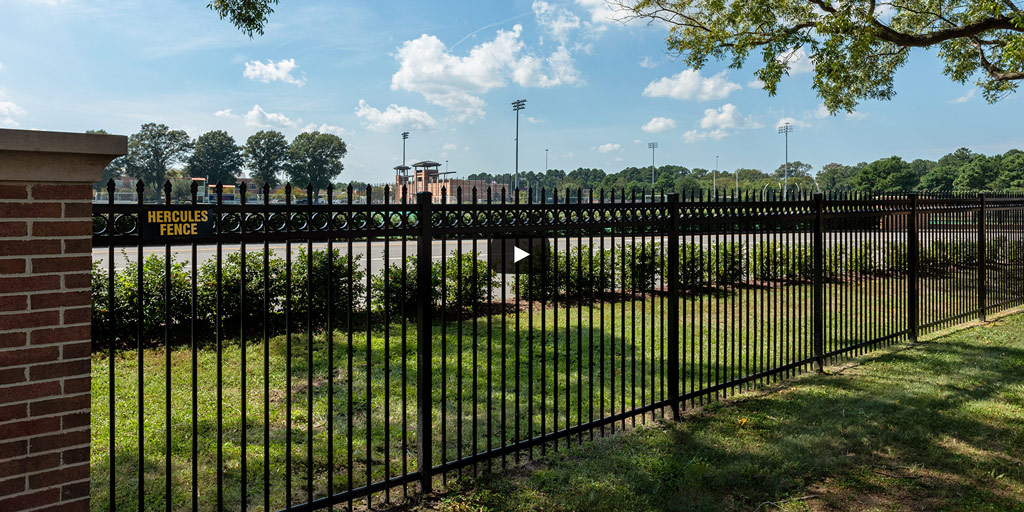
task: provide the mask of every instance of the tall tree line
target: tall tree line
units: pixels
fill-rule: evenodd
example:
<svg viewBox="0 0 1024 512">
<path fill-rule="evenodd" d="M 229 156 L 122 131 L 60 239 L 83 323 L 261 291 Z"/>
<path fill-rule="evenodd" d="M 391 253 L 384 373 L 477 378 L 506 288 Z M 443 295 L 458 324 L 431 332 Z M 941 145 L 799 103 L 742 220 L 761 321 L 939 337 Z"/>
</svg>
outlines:
<svg viewBox="0 0 1024 512">
<path fill-rule="evenodd" d="M 781 193 L 788 182 L 789 192 L 846 191 L 871 194 L 917 191 L 1003 191 L 1024 192 L 1024 151 L 1013 149 L 1003 154 L 985 155 L 961 148 L 935 161 L 922 159 L 907 161 L 897 156 L 851 165 L 829 163 L 816 170 L 812 165 L 799 161 L 794 161 L 767 172 L 757 169 L 744 168 L 717 171 L 703 168 L 689 168 L 677 165 L 656 166 L 652 175 L 652 167 L 628 167 L 616 173 L 606 173 L 603 169 L 579 168 L 568 172 L 560 169 L 550 169 L 544 172 L 520 171 L 520 188 L 557 190 L 595 189 L 636 191 L 652 190 L 688 194 L 692 191 L 732 196 L 738 188 L 741 193 Z M 481 172 L 469 175 L 469 179 L 506 184 L 513 182 L 513 174 Z"/>
<path fill-rule="evenodd" d="M 183 130 L 173 130 L 163 124 L 147 123 L 129 137 L 127 155 L 117 158 L 108 165 L 99 181 L 94 184 L 96 189 L 105 189 L 109 179 L 124 175 L 140 179 L 145 183 L 148 198 L 158 198 L 164 182 L 171 177 L 181 179 L 175 185 L 176 195 L 187 195 L 188 185 L 183 179 L 193 177 L 207 178 L 210 183 L 234 184 L 244 170 L 248 170 L 254 186 L 261 189 L 265 183 L 272 188 L 280 185 L 282 175 L 294 184 L 309 185 L 317 192 L 327 187 L 344 169 L 341 159 L 348 153 L 346 143 L 335 134 L 316 132 L 299 133 L 290 144 L 282 133 L 270 130 L 260 131 L 248 137 L 244 145 L 238 145 L 233 137 L 223 130 L 216 130 L 204 133 L 194 140 Z M 102 129 L 89 133 L 105 133 Z"/>
</svg>

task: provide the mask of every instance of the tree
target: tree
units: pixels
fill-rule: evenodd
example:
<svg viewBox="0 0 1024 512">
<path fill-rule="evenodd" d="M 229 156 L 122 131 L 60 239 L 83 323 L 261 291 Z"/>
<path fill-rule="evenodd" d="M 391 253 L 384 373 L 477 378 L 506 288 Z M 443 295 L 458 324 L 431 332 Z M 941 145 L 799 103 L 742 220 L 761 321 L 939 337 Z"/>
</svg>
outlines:
<svg viewBox="0 0 1024 512">
<path fill-rule="evenodd" d="M 858 172 L 856 168 L 836 163 L 831 163 L 824 166 L 818 174 L 816 178 L 818 186 L 823 190 L 844 190 L 852 188 L 852 181 Z"/>
<path fill-rule="evenodd" d="M 346 143 L 339 137 L 333 134 L 316 132 L 304 132 L 296 136 L 289 148 L 286 171 L 292 183 L 300 186 L 308 184 L 312 186 L 314 194 L 327 187 L 341 172 L 344 168 L 341 160 L 347 153 Z"/>
<path fill-rule="evenodd" d="M 897 156 L 878 160 L 863 167 L 852 181 L 853 189 L 863 193 L 893 193 L 904 192 L 916 189 L 918 185 L 917 178 L 913 168 L 901 158 Z"/>
<path fill-rule="evenodd" d="M 142 126 L 139 132 L 130 136 L 128 143 L 127 173 L 145 181 L 149 197 L 158 197 L 168 169 L 175 164 L 181 163 L 187 159 L 192 147 L 192 141 L 185 131 L 179 130 L 171 130 L 164 124 L 147 123 Z"/>
<path fill-rule="evenodd" d="M 265 183 L 274 189 L 279 183 L 279 176 L 283 172 L 288 156 L 288 143 L 284 135 L 279 132 L 271 130 L 257 132 L 249 137 L 244 148 L 244 154 L 246 165 L 255 185 L 261 189 Z"/>
<path fill-rule="evenodd" d="M 806 164 L 800 161 L 792 161 L 788 163 L 788 168 L 786 163 L 779 166 L 772 176 L 777 179 L 784 179 L 788 170 L 788 175 L 790 179 L 810 176 L 810 171 L 814 168 L 810 164 Z"/>
<path fill-rule="evenodd" d="M 953 183 L 954 190 L 971 191 L 978 191 L 991 190 L 996 187 L 995 182 L 999 175 L 999 157 L 987 157 L 979 155 L 966 165 L 961 168 L 959 174 Z"/>
<path fill-rule="evenodd" d="M 241 171 L 242 163 L 242 156 L 241 149 L 227 132 L 219 130 L 204 133 L 196 140 L 194 150 L 188 161 L 188 174 L 195 177 L 206 177 L 211 185 L 220 182 L 224 184 L 234 184 Z"/>
<path fill-rule="evenodd" d="M 813 86 L 830 112 L 853 110 L 861 99 L 892 99 L 895 72 L 906 64 L 913 48 L 937 48 L 945 64 L 943 73 L 955 82 L 964 83 L 974 77 L 990 103 L 1014 91 L 1024 76 L 1024 12 L 1015 2 L 994 0 L 955 2 L 936 0 L 908 0 L 901 2 L 810 0 L 780 0 L 769 2 L 722 2 L 718 0 L 614 0 L 628 18 L 669 25 L 667 48 L 681 56 L 685 65 L 700 70 L 709 59 L 728 60 L 732 68 L 740 68 L 753 53 L 763 61 L 754 74 L 772 96 L 784 74 L 788 75 L 797 59 L 809 58 L 814 68 Z"/>
<path fill-rule="evenodd" d="M 921 178 L 920 189 L 927 191 L 948 191 L 953 189 L 953 183 L 959 174 L 959 168 L 948 165 L 937 165 L 929 171 Z"/>
<path fill-rule="evenodd" d="M 268 15 L 275 11 L 269 6 L 278 4 L 278 0 L 211 0 L 206 7 L 216 12 L 222 20 L 227 17 L 236 28 L 251 38 L 254 34 L 263 35 L 265 26 L 268 20 Z"/>
<path fill-rule="evenodd" d="M 1006 189 L 1020 192 L 1024 188 L 1024 153 L 1015 150 L 1011 150 L 1003 155 L 1002 160 L 1002 169 L 999 180 Z"/>
</svg>

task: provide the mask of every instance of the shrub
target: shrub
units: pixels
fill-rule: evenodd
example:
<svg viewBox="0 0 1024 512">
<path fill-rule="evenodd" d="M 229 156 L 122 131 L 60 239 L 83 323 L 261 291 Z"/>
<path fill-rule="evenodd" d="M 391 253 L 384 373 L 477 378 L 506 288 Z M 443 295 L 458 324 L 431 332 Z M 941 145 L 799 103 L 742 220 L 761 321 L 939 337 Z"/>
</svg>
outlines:
<svg viewBox="0 0 1024 512">
<path fill-rule="evenodd" d="M 495 271 L 488 266 L 486 261 L 480 260 L 480 253 L 476 251 L 465 252 L 460 257 L 454 250 L 444 262 L 445 280 L 444 287 L 446 306 L 453 309 L 460 305 L 472 311 L 478 311 L 483 304 L 490 302 L 490 292 L 498 288 L 501 284 Z M 435 263 L 435 273 L 440 273 L 439 263 Z"/>
<path fill-rule="evenodd" d="M 705 267 L 708 272 L 708 281 L 718 286 L 742 283 L 745 275 L 744 254 L 744 247 L 743 243 L 725 242 L 712 244 L 705 259 Z"/>
<path fill-rule="evenodd" d="M 279 316 L 283 316 L 285 294 L 286 276 L 284 260 L 273 255 L 269 260 L 267 299 L 270 310 L 264 321 L 264 278 L 262 250 L 245 254 L 245 303 L 243 308 L 241 293 L 242 274 L 241 269 L 242 253 L 234 252 L 229 254 L 222 260 L 220 290 L 221 310 L 217 312 L 217 260 L 207 260 L 197 270 L 197 316 L 214 329 L 219 317 L 222 337 L 234 337 L 239 335 L 241 317 L 245 317 L 250 332 L 259 332 L 263 327 L 263 321 L 269 322 L 269 330 L 274 334 L 281 326 Z M 214 333 L 210 331 L 206 337 L 212 337 Z"/>
<path fill-rule="evenodd" d="M 947 272 L 952 265 L 952 256 L 949 254 L 950 244 L 944 241 L 938 240 L 934 240 L 926 245 L 922 245 L 919 257 L 919 266 L 922 274 L 942 274 Z"/>
<path fill-rule="evenodd" d="M 699 245 L 691 243 L 685 243 L 680 246 L 679 267 L 680 286 L 684 288 L 689 288 L 704 287 L 710 285 L 708 269 L 708 253 L 702 249 Z"/>
<path fill-rule="evenodd" d="M 883 264 L 885 272 L 890 275 L 906 275 L 909 271 L 909 257 L 907 244 L 900 242 L 888 242 L 885 247 L 883 257 Z"/>
<path fill-rule="evenodd" d="M 625 272 L 619 275 L 619 288 L 634 292 L 652 290 L 661 273 L 661 244 L 652 242 L 621 245 L 616 248 L 616 254 L 617 266 L 621 269 L 624 262 Z"/>
<path fill-rule="evenodd" d="M 551 300 L 556 297 L 563 291 L 564 279 L 564 264 L 557 269 L 558 278 L 556 281 L 556 266 L 564 253 L 560 253 L 553 248 L 551 248 L 530 256 L 537 259 L 533 261 L 534 268 L 529 271 L 521 274 L 518 281 L 513 283 L 515 294 L 524 300 L 545 301 Z"/>
<path fill-rule="evenodd" d="M 1003 258 L 1004 262 L 1008 264 L 1015 264 L 1024 263 L 1024 241 L 1015 240 L 1008 242 L 1005 248 Z"/>
<path fill-rule="evenodd" d="M 783 279 L 787 274 L 788 258 L 786 252 L 786 246 L 777 242 L 767 241 L 761 241 L 754 246 L 754 250 L 748 252 L 748 267 L 755 281 L 775 281 Z"/>
<path fill-rule="evenodd" d="M 293 261 L 292 272 L 292 318 L 296 327 L 306 328 L 308 314 L 316 332 L 327 328 L 327 311 L 332 312 L 332 322 L 334 326 L 346 326 L 350 309 L 355 315 L 361 298 L 365 297 L 365 273 L 360 264 L 363 255 L 354 255 L 350 271 L 348 256 L 340 254 L 338 249 L 333 249 L 330 280 L 328 277 L 328 250 L 313 250 L 309 259 L 305 247 L 300 247 Z M 332 290 L 332 303 L 328 304 L 328 287 Z M 312 296 L 307 288 L 310 281 L 312 285 Z M 312 266 L 308 265 L 311 258 Z"/>
<path fill-rule="evenodd" d="M 986 242 L 986 261 L 993 263 L 1005 260 L 1008 243 L 1008 238 L 1004 235 L 1000 235 Z"/>
<path fill-rule="evenodd" d="M 143 286 L 139 289 L 138 282 L 139 267 L 137 261 L 129 261 L 123 269 L 114 273 L 114 300 L 112 305 L 107 299 L 107 282 L 108 274 L 95 267 L 92 282 L 93 296 L 101 295 L 99 317 L 104 325 L 99 332 L 105 337 L 94 341 L 104 345 L 120 337 L 120 345 L 135 344 L 137 331 L 134 327 L 137 320 L 142 322 L 142 346 L 163 345 L 165 325 L 170 327 L 170 341 L 174 344 L 188 338 L 191 315 L 191 294 L 190 273 L 186 271 L 184 262 L 176 261 L 172 254 L 170 265 L 170 301 L 166 303 L 164 280 L 166 273 L 164 257 L 153 254 L 143 259 L 142 268 Z M 165 302 L 169 307 L 169 315 L 165 316 Z M 111 319 L 118 324 L 110 327 Z M 140 315 L 138 311 L 140 304 L 142 310 Z M 94 302 L 94 311 L 98 308 Z"/>
<path fill-rule="evenodd" d="M 583 300 L 593 295 L 612 291 L 614 287 L 611 264 L 612 258 L 611 250 L 594 249 L 590 246 L 576 246 L 571 248 L 566 252 L 558 252 L 559 278 L 564 285 L 564 295 Z M 627 274 L 629 271 L 629 264 L 627 259 Z"/>
<path fill-rule="evenodd" d="M 402 264 L 389 264 L 385 270 L 371 278 L 371 311 L 382 318 L 385 314 L 392 318 L 404 316 L 408 318 L 416 317 L 416 303 L 418 299 L 417 270 L 419 262 L 416 256 L 407 256 L 404 262 L 404 272 Z M 440 270 L 440 262 L 432 264 L 430 299 L 433 304 L 439 303 L 441 288 L 442 276 Z"/>
</svg>

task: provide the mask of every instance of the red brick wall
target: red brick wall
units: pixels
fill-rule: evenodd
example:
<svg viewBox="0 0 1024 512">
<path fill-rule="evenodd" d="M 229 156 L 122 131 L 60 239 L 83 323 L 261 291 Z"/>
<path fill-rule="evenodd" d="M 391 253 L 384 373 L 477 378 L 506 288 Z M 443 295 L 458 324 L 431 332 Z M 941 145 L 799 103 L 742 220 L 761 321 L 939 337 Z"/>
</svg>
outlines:
<svg viewBox="0 0 1024 512">
<path fill-rule="evenodd" d="M 90 305 L 91 231 L 91 190 L 89 184 L 42 184 L 0 182 L 0 511 L 54 510 L 69 511 L 89 509 Z"/>
</svg>

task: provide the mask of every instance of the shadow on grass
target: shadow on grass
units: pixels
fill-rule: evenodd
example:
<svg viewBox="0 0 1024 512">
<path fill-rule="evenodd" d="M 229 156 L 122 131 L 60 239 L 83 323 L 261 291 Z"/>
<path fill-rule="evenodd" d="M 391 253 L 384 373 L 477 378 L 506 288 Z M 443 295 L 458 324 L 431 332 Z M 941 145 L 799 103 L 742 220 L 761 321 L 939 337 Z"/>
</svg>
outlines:
<svg viewBox="0 0 1024 512">
<path fill-rule="evenodd" d="M 546 460 L 503 476 L 485 476 L 472 487 L 468 483 L 429 507 L 444 510 L 748 510 L 756 509 L 817 510 L 880 509 L 911 510 L 1024 510 L 1024 407 L 1024 346 L 1017 335 L 1024 330 L 1024 319 L 1018 317 L 997 328 L 980 327 L 909 348 L 900 348 L 828 375 L 809 376 L 767 394 L 749 395 L 694 411 L 679 423 L 660 423 L 549 456 Z"/>
</svg>

